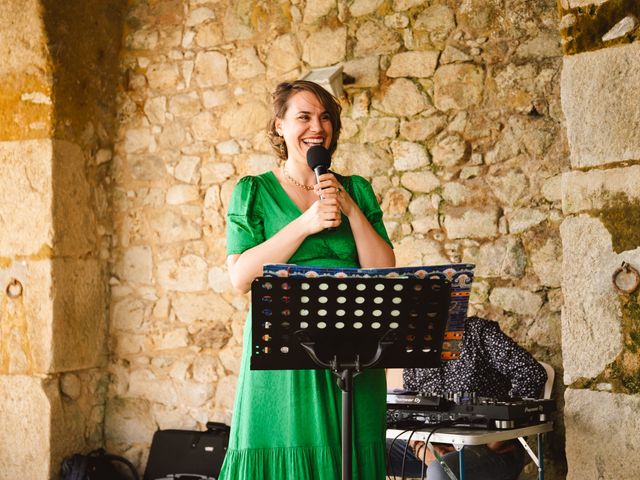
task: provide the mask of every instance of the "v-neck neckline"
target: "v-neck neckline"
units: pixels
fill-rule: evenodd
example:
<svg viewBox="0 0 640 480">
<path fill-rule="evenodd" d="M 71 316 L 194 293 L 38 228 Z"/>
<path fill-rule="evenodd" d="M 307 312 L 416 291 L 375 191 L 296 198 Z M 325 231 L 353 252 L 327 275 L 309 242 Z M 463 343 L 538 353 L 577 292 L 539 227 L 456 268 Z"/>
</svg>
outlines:
<svg viewBox="0 0 640 480">
<path fill-rule="evenodd" d="M 269 170 L 270 171 L 266 172 L 272 184 L 275 184 L 275 188 L 279 189 L 293 208 L 301 215 L 303 211 L 295 202 L 289 195 L 282 185 L 273 171 Z"/>
</svg>

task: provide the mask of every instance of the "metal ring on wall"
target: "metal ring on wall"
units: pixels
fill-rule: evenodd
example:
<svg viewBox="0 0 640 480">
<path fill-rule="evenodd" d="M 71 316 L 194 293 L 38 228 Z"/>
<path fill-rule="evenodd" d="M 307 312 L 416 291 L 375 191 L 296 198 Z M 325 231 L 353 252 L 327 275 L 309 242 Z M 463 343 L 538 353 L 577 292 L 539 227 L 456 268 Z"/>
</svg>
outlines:
<svg viewBox="0 0 640 480">
<path fill-rule="evenodd" d="M 21 282 L 17 279 L 13 278 L 8 284 L 6 288 L 6 293 L 8 297 L 13 299 L 17 298 L 21 296 L 23 292 L 23 286 Z"/>
<path fill-rule="evenodd" d="M 637 289 L 640 284 L 640 273 L 634 268 L 626 262 L 622 262 L 622 266 L 616 269 L 612 275 L 612 280 L 614 287 L 618 292 L 627 294 L 631 294 Z M 624 273 L 624 276 L 630 276 L 631 280 L 624 283 L 630 283 L 630 286 L 620 286 L 620 275 Z"/>
</svg>

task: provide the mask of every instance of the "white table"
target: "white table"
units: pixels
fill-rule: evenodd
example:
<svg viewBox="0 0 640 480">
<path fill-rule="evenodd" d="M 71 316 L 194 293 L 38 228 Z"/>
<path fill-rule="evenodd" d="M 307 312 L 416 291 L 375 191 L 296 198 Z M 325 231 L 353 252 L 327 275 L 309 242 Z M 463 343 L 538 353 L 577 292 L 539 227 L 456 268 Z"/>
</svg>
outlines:
<svg viewBox="0 0 640 480">
<path fill-rule="evenodd" d="M 438 428 L 431 436 L 430 433 L 434 427 L 426 426 L 411 434 L 412 430 L 408 431 L 395 429 L 387 429 L 386 438 L 409 440 L 410 435 L 412 440 L 429 441 L 429 443 L 443 443 L 452 444 L 459 453 L 460 480 L 464 480 L 464 470 L 463 466 L 464 452 L 464 447 L 468 445 L 481 445 L 493 442 L 515 439 L 517 438 L 523 446 L 538 468 L 538 480 L 544 480 L 543 443 L 542 434 L 554 430 L 552 421 L 519 428 L 494 430 L 474 428 L 454 427 L 448 427 Z M 531 435 L 537 435 L 537 454 L 530 448 L 525 439 Z M 450 470 L 446 468 L 447 474 L 454 480 L 458 480 Z"/>
</svg>

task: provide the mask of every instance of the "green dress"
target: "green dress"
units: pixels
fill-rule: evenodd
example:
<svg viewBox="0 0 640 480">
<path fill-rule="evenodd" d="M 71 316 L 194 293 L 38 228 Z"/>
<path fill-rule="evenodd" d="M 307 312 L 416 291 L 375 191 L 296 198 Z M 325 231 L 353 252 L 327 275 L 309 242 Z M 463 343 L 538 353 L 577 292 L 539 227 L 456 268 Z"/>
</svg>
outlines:
<svg viewBox="0 0 640 480">
<path fill-rule="evenodd" d="M 234 408 L 229 446 L 219 480 L 339 480 L 341 476 L 341 392 L 331 371 L 325 370 L 251 371 L 250 366 L 250 312 L 245 326 L 243 355 Z M 227 214 L 227 254 L 238 254 L 267 240 L 302 213 L 288 196 L 272 172 L 242 178 L 234 190 Z M 353 480 L 381 480 L 385 478 L 385 446 L 386 388 L 384 371 L 372 368 L 354 378 L 353 433 L 354 444 L 353 463 Z M 345 267 L 358 266 L 357 251 L 348 221 L 344 217 L 341 226 L 334 232 L 323 232 L 307 237 L 288 262 L 302 265 Z M 336 176 L 359 206 L 377 232 L 390 243 L 382 221 L 382 213 L 370 184 L 360 176 Z"/>
</svg>

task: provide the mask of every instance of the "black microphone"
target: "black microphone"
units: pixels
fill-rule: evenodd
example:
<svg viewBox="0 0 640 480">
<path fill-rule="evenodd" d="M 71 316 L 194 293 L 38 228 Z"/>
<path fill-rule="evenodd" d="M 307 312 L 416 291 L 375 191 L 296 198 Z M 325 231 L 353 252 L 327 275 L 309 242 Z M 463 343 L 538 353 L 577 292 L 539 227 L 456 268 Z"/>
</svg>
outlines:
<svg viewBox="0 0 640 480">
<path fill-rule="evenodd" d="M 315 145 L 307 150 L 307 154 L 306 154 L 308 166 L 313 170 L 316 176 L 316 183 L 320 182 L 318 177 L 328 172 L 331 162 L 331 156 L 328 150 L 321 145 Z M 335 231 L 336 227 L 331 227 L 324 229 L 327 231 Z M 324 198 L 321 193 L 319 198 L 323 199 Z"/>
<path fill-rule="evenodd" d="M 321 145 L 315 145 L 307 150 L 306 156 L 308 165 L 315 172 L 317 184 L 319 181 L 319 176 L 328 172 L 331 162 L 331 156 L 328 150 Z"/>
</svg>

